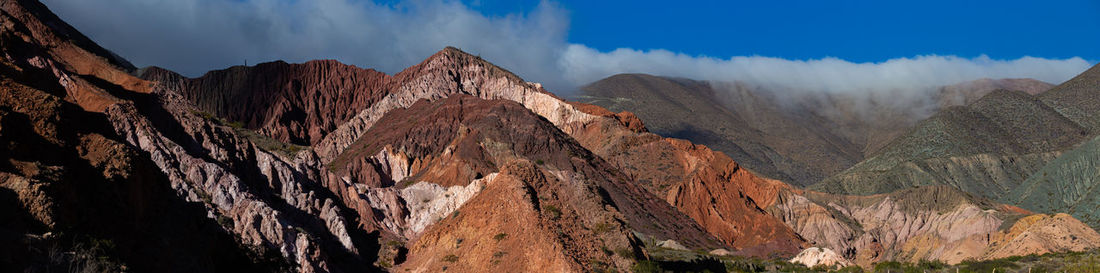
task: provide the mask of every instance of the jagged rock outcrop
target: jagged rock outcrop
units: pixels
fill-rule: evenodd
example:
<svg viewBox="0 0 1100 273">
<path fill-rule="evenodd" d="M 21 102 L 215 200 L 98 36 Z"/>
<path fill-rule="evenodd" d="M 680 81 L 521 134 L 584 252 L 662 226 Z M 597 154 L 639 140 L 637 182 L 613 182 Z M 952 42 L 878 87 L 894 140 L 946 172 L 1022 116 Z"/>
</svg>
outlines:
<svg viewBox="0 0 1100 273">
<path fill-rule="evenodd" d="M 156 160 L 115 132 L 111 117 L 103 113 L 132 97 L 144 96 L 149 87 L 146 82 L 128 75 L 129 64 L 99 47 L 57 18 L 39 3 L 32 1 L 3 1 L 0 29 L 0 47 L 4 54 L 0 71 L 0 140 L 4 145 L 0 154 L 0 188 L 5 214 L 12 208 L 20 208 L 4 220 L 1 267 L 5 271 L 69 271 L 92 270 L 114 271 L 127 270 L 173 272 L 211 271 L 220 268 L 234 268 L 244 270 L 275 271 L 287 266 L 283 259 L 262 250 L 256 251 L 241 247 L 235 234 L 226 231 L 201 203 L 185 202 L 170 185 L 169 178 L 159 171 Z"/>
<path fill-rule="evenodd" d="M 395 168 L 407 173 L 400 182 L 380 190 L 396 190 L 408 213 L 400 230 L 391 230 L 410 240 L 409 259 L 402 267 L 414 270 L 436 271 L 443 267 L 458 269 L 492 268 L 490 262 L 496 250 L 526 256 L 523 248 L 483 249 L 483 245 L 496 241 L 543 243 L 525 245 L 549 253 L 544 257 L 530 257 L 527 263 L 505 263 L 503 269 L 522 269 L 548 262 L 565 271 L 591 271 L 606 267 L 628 270 L 640 249 L 639 242 L 624 228 L 659 222 L 655 219 L 623 216 L 617 208 L 632 206 L 607 194 L 628 185 L 618 175 L 552 124 L 517 103 L 504 100 L 484 100 L 466 95 L 456 94 L 436 101 L 421 100 L 408 108 L 390 111 L 332 164 L 338 173 L 345 174 L 349 183 L 358 183 L 345 171 L 372 167 L 348 168 L 359 164 L 379 164 L 383 161 L 350 160 L 365 157 L 390 157 L 413 163 Z M 605 253 L 600 249 L 625 249 L 628 256 Z M 486 233 L 486 229 L 500 229 L 504 234 L 501 239 L 494 239 L 495 233 Z M 481 208 L 507 206 L 517 210 Z M 467 245 L 473 246 L 475 253 L 466 253 Z M 447 185 L 452 189 L 444 193 L 440 185 Z M 497 262 L 508 257 L 494 257 Z M 632 222 L 639 218 L 647 222 Z M 666 204 L 666 210 L 675 210 Z"/>
<path fill-rule="evenodd" d="M 585 272 L 613 269 L 629 270 L 634 260 L 643 255 L 640 241 L 633 237 L 611 207 L 600 208 L 598 199 L 592 200 L 593 196 L 569 196 L 571 191 L 555 191 L 555 187 L 573 187 L 566 181 L 559 181 L 544 170 L 539 170 L 534 162 L 520 161 L 505 166 L 501 174 L 488 180 L 483 194 L 477 196 L 467 204 L 435 225 L 411 246 L 409 261 L 400 266 L 413 272 L 452 270 L 473 272 L 487 269 L 513 271 Z"/>
<path fill-rule="evenodd" d="M 938 260 L 949 263 L 956 263 L 968 259 L 989 259 L 1029 253 L 1042 253 L 1072 249 L 1090 249 L 1100 244 L 1095 231 L 1069 216 L 1055 216 L 1058 220 L 1011 206 L 998 204 L 957 190 L 947 185 L 904 190 L 888 194 L 865 196 L 841 196 L 797 190 L 785 190 L 780 194 L 779 199 L 769 211 L 790 225 L 814 245 L 836 250 L 843 258 L 865 267 L 879 261 L 896 260 L 916 262 L 922 260 Z M 1041 221 L 1051 225 L 1044 229 L 1034 224 Z M 1028 249 L 1017 251 L 1004 245 L 1014 245 Z M 1064 234 L 1074 234 L 1072 238 Z"/>
<path fill-rule="evenodd" d="M 153 93 L 159 96 L 155 99 L 140 100 L 109 106 L 106 112 L 117 133 L 130 143 L 148 154 L 167 177 L 173 188 L 188 201 L 204 203 L 211 214 L 221 221 L 225 228 L 236 234 L 243 244 L 258 250 L 271 249 L 298 265 L 297 271 L 308 272 L 339 270 L 364 266 L 364 262 L 354 258 L 361 246 L 355 245 L 342 208 L 327 191 L 316 186 L 317 177 L 309 177 L 292 162 L 257 147 L 245 137 L 240 136 L 229 127 L 221 125 L 189 111 L 182 99 L 172 93 Z M 340 264 L 329 259 L 339 259 L 348 263 Z M 178 126 L 176 132 L 163 126 Z M 151 121 L 150 116 L 160 118 Z"/>
<path fill-rule="evenodd" d="M 830 268 L 844 267 L 852 264 L 847 260 L 828 248 L 811 247 L 805 249 L 793 258 L 789 260 L 790 262 L 803 264 L 809 267 L 817 267 L 822 266 Z"/>
<path fill-rule="evenodd" d="M 290 264 L 298 271 L 307 272 L 369 267 L 358 258 L 358 251 L 371 248 L 367 234 L 348 229 L 342 207 L 325 191 L 316 186 L 316 171 L 303 171 L 290 159 L 264 151 L 234 129 L 220 124 L 218 120 L 200 115 L 178 95 L 128 74 L 129 65 L 103 50 L 49 13 L 41 4 L 29 1 L 5 1 L 4 48 L 7 60 L 3 78 L 28 83 L 28 87 L 8 86 L 12 89 L 32 89 L 24 93 L 10 92 L 6 94 L 29 98 L 36 92 L 50 94 L 37 101 L 14 101 L 10 107 L 17 110 L 55 98 L 64 98 L 62 105 L 80 105 L 80 109 L 56 118 L 68 122 L 85 122 L 89 128 L 69 132 L 92 142 L 86 146 L 73 146 L 78 153 L 89 154 L 102 149 L 114 154 L 96 160 L 93 167 L 121 173 L 113 176 L 131 177 L 133 187 L 162 190 L 156 196 L 167 199 L 151 209 L 165 210 L 171 206 L 180 207 L 179 224 L 195 223 L 184 227 L 207 229 L 196 233 L 195 242 L 225 248 L 211 253 L 231 253 L 223 259 L 236 259 L 236 266 L 262 266 L 254 263 L 281 256 L 273 265 Z M 142 260 L 136 254 L 122 255 L 123 262 L 158 268 L 175 265 L 165 271 L 209 270 L 222 258 L 205 256 L 193 248 L 186 249 L 197 252 L 184 255 L 178 260 L 197 259 L 194 265 L 182 265 L 171 259 L 164 266 Z M 127 169 L 128 163 L 161 172 L 154 174 L 129 175 L 112 169 Z M 88 230 L 75 230 L 95 234 L 97 225 L 110 227 L 113 223 L 82 219 L 72 225 L 92 225 Z M 14 179 L 12 186 L 24 190 L 36 180 Z M 149 250 L 150 246 L 130 243 L 126 251 Z M 173 225 L 173 219 L 153 218 L 163 222 L 136 223 L 155 225 Z M 107 233 L 128 241 L 143 237 Z M 144 200 L 140 193 L 132 193 L 135 200 Z M 46 157 L 35 162 L 49 162 L 56 159 Z M 66 163 L 62 166 L 76 167 L 81 165 Z M 59 177 L 60 181 L 76 179 Z M 188 240 L 182 232 L 180 240 Z"/>
<path fill-rule="evenodd" d="M 665 197 L 666 201 L 691 217 L 724 244 L 738 251 L 742 255 L 767 256 L 789 256 L 798 253 L 805 243 L 794 231 L 762 210 L 769 205 L 781 182 L 759 178 L 723 154 L 684 140 L 666 139 L 651 133 L 632 131 L 618 124 L 606 123 L 586 126 L 572 134 L 580 143 L 623 171 L 643 188 L 656 195 Z"/>
<path fill-rule="evenodd" d="M 386 94 L 386 85 L 392 77 L 380 72 L 344 64 L 331 60 L 319 60 L 298 64 L 289 64 L 281 61 L 265 63 L 250 67 L 239 66 L 209 72 L 198 78 L 186 78 L 173 72 L 155 67 L 143 69 L 140 74 L 143 79 L 160 82 L 163 88 L 172 90 L 193 103 L 199 108 L 216 116 L 240 123 L 244 127 L 256 130 L 277 140 L 302 145 L 316 144 L 326 135 Z"/>
</svg>

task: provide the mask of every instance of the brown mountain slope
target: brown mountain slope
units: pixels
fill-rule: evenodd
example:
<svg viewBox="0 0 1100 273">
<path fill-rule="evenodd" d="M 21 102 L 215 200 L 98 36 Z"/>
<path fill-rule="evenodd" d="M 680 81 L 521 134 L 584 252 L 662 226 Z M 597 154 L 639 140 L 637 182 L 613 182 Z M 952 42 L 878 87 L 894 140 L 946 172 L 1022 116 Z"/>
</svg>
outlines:
<svg viewBox="0 0 1100 273">
<path fill-rule="evenodd" d="M 295 64 L 280 62 L 265 63 L 250 67 L 237 67 L 209 72 L 201 77 L 192 79 L 185 78 L 173 72 L 154 67 L 145 69 L 140 73 L 142 78 L 159 82 L 176 91 L 201 109 L 217 116 L 241 123 L 244 127 L 257 130 L 266 135 L 281 141 L 301 145 L 313 145 L 328 133 L 386 94 L 383 86 L 391 79 L 387 74 L 344 64 L 329 60 Z"/>
<path fill-rule="evenodd" d="M 839 138 L 826 134 L 821 138 L 812 138 L 799 142 L 808 144 L 795 149 L 796 142 L 772 138 L 765 132 L 757 129 L 762 122 L 800 131 L 801 135 L 821 136 L 797 128 L 814 128 L 796 125 L 781 117 L 779 106 L 772 104 L 751 104 L 751 111 L 764 112 L 769 114 L 745 116 L 740 112 L 721 103 L 726 99 L 707 83 L 637 74 L 624 74 L 610 77 L 582 88 L 585 97 L 581 97 L 581 101 L 605 107 L 612 111 L 629 111 L 638 115 L 653 132 L 664 136 L 687 139 L 722 151 L 741 164 L 766 176 L 798 184 L 806 185 L 822 179 L 826 173 L 842 169 L 858 160 L 857 152 L 834 147 Z M 815 145 L 814 152 L 796 153 L 791 151 L 800 148 L 804 149 Z M 768 100 L 747 93 L 747 100 Z M 812 160 L 822 164 L 813 165 Z"/>
<path fill-rule="evenodd" d="M 581 101 L 605 107 L 613 111 L 630 111 L 636 113 L 655 133 L 671 137 L 684 138 L 722 151 L 744 166 L 765 176 L 804 186 L 819 182 L 826 177 L 847 169 L 877 150 L 921 119 L 943 107 L 966 104 L 999 88 L 1024 91 L 1034 94 L 1048 89 L 1050 84 L 1028 79 L 979 80 L 943 87 L 925 97 L 920 96 L 899 96 L 884 103 L 879 96 L 860 97 L 856 94 L 824 93 L 775 92 L 739 83 L 711 83 L 638 74 L 622 74 L 603 79 L 582 88 Z"/>
<path fill-rule="evenodd" d="M 413 162 L 408 168 L 409 177 L 395 187 L 407 192 L 422 186 L 413 183 L 429 183 L 445 187 L 466 188 L 474 192 L 472 197 L 452 212 L 442 214 L 443 220 L 427 226 L 421 234 L 405 232 L 412 241 L 407 268 L 434 271 L 443 266 L 455 269 L 489 268 L 494 252 L 505 252 L 497 260 L 528 257 L 528 263 L 506 263 L 499 270 L 518 270 L 546 262 L 573 271 L 602 270 L 602 265 L 628 271 L 640 246 L 626 228 L 628 223 L 650 233 L 645 227 L 665 221 L 690 222 L 688 218 L 653 218 L 624 216 L 618 212 L 638 214 L 627 207 L 632 205 L 612 196 L 630 184 L 621 181 L 601 162 L 552 125 L 515 102 L 500 100 L 484 100 L 466 95 L 454 95 L 432 102 L 423 100 L 406 109 L 392 110 L 334 163 L 337 167 L 349 164 L 345 171 L 359 169 L 353 166 L 372 162 L 345 160 L 390 152 Z M 666 204 L 656 203 L 664 207 L 645 208 L 646 214 L 660 215 L 662 210 L 675 211 Z M 483 247 L 495 241 L 528 243 L 498 248 Z M 603 253 L 601 249 L 625 249 L 625 254 Z M 478 207 L 508 207 L 505 211 L 494 209 L 479 210 Z M 457 261 L 444 261 L 447 255 L 457 255 Z M 491 239 L 499 233 L 507 234 L 500 240 Z M 424 201 L 404 197 L 406 203 Z M 409 213 L 415 217 L 419 211 L 414 207 Z"/>
<path fill-rule="evenodd" d="M 268 256 L 240 247 L 235 237 L 207 215 L 204 206 L 178 199 L 168 180 L 142 151 L 130 145 L 113 130 L 109 117 L 99 112 L 129 93 L 139 93 L 145 90 L 123 90 L 117 85 L 143 82 L 122 72 L 129 67 L 89 41 L 50 13 L 39 3 L 28 1 L 4 1 L 0 18 L 0 45 L 5 57 L 0 63 L 0 175 L 0 204 L 4 221 L 0 230 L 0 272 L 38 271 L 125 270 L 175 272 L 211 271 L 220 268 L 236 268 L 242 270 L 278 270 L 284 262 L 275 256 Z"/>
</svg>

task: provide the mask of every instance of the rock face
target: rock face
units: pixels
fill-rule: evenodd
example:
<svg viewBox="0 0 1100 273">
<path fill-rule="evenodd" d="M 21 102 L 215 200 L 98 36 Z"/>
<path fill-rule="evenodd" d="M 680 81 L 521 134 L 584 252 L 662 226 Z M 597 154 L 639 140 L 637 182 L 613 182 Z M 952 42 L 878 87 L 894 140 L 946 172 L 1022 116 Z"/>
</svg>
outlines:
<svg viewBox="0 0 1100 273">
<path fill-rule="evenodd" d="M 1051 85 L 1031 79 L 985 79 L 948 86 L 916 95 L 908 94 L 877 96 L 882 94 L 803 93 L 787 90 L 774 90 L 738 83 L 704 82 L 639 74 L 620 74 L 598 81 L 582 88 L 578 100 L 608 108 L 613 111 L 632 111 L 642 118 L 653 132 L 663 136 L 687 139 L 727 154 L 741 165 L 764 176 L 801 186 L 813 184 L 853 166 L 923 119 L 943 108 L 968 104 L 997 89 L 1018 90 L 1034 95 L 1049 89 Z"/>
<path fill-rule="evenodd" d="M 665 197 L 666 201 L 699 223 L 711 234 L 715 236 L 724 244 L 740 251 L 741 255 L 767 256 L 776 255 L 783 256 L 794 255 L 803 247 L 804 241 L 791 229 L 761 209 L 768 206 L 781 182 L 759 178 L 742 168 L 725 155 L 683 140 L 667 139 L 650 133 L 633 131 L 620 124 L 608 123 L 600 126 L 587 126 L 574 132 L 573 136 L 583 145 L 624 172 L 641 186 L 653 194 Z"/>
<path fill-rule="evenodd" d="M 401 266 L 414 271 L 438 271 L 443 267 L 460 270 L 498 267 L 502 270 L 522 270 L 544 265 L 566 271 L 587 271 L 614 268 L 628 271 L 635 257 L 604 253 L 599 249 L 625 249 L 628 254 L 641 250 L 639 242 L 625 227 L 648 225 L 658 222 L 641 216 L 627 217 L 614 208 L 630 206 L 601 192 L 621 192 L 626 185 L 616 173 L 608 173 L 605 164 L 551 124 L 517 103 L 503 100 L 484 100 L 466 95 L 452 95 L 433 102 L 422 100 L 405 109 L 392 110 L 333 163 L 338 173 L 379 167 L 355 167 L 362 164 L 380 164 L 369 160 L 350 160 L 377 155 L 384 149 L 392 150 L 402 161 L 414 163 L 398 169 L 411 174 L 390 188 L 403 187 L 401 200 L 409 207 L 405 231 L 393 230 L 412 240 L 407 262 Z M 450 193 L 433 192 L 429 185 L 451 185 Z M 547 256 L 535 257 L 526 247 L 540 250 Z M 362 183 L 348 174 L 350 184 Z M 519 263 L 508 255 L 522 257 Z M 501 248 L 485 248 L 500 243 Z"/>
<path fill-rule="evenodd" d="M 1065 215 L 1052 217 L 1040 214 L 1034 215 L 1029 212 L 1012 206 L 997 204 L 985 199 L 968 194 L 947 186 L 936 186 L 905 190 L 887 194 L 867 196 L 841 196 L 797 190 L 783 191 L 775 205 L 768 210 L 782 219 L 814 245 L 836 250 L 843 258 L 866 268 L 877 261 L 896 260 L 907 261 L 934 260 L 955 263 L 968 259 L 986 259 L 1016 255 L 1017 251 L 1004 245 L 1024 246 L 1042 241 L 1042 246 L 1032 245 L 1022 252 L 1041 253 L 1069 249 L 1063 245 L 1071 244 L 1086 250 L 1099 243 L 1096 232 L 1082 223 Z M 1052 224 L 1046 229 L 1036 229 L 1038 221 L 1046 221 Z M 1072 239 L 1063 234 L 1075 234 Z M 1054 218 L 1067 220 L 1057 222 Z"/>
<path fill-rule="evenodd" d="M 852 264 L 829 248 L 810 247 L 805 249 L 796 256 L 790 260 L 790 262 L 803 264 L 809 267 L 814 267 L 823 266 L 831 268 L 848 266 Z"/>
<path fill-rule="evenodd" d="M 4 54 L 0 71 L 0 156 L 0 198 L 3 208 L 0 271 L 68 271 L 95 270 L 110 271 L 129 270 L 172 272 L 210 271 L 221 268 L 262 271 L 279 270 L 285 264 L 281 258 L 240 246 L 236 236 L 210 217 L 202 204 L 185 202 L 170 185 L 170 179 L 160 172 L 156 161 L 115 132 L 110 115 L 102 114 L 131 96 L 142 96 L 148 87 L 144 81 L 128 76 L 129 65 L 96 45 L 59 20 L 42 5 L 32 1 L 4 1 L 0 18 L 0 47 Z M 51 256 L 42 253 L 68 253 Z"/>
<path fill-rule="evenodd" d="M 327 134 L 385 95 L 385 86 L 392 77 L 374 70 L 364 69 L 330 60 L 323 60 L 296 64 L 281 62 L 262 63 L 252 67 L 238 66 L 223 70 L 211 71 L 199 78 L 189 79 L 167 70 L 155 67 L 145 69 L 140 73 L 143 79 L 160 82 L 164 88 L 173 90 L 202 110 L 238 123 L 247 128 L 254 129 L 277 140 L 302 145 L 316 144 Z"/>
</svg>

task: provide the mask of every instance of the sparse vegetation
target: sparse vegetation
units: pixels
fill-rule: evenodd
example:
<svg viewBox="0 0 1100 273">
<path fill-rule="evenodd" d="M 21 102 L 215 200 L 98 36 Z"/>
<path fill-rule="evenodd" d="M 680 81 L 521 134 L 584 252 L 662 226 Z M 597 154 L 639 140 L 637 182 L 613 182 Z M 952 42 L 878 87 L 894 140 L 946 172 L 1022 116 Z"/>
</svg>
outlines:
<svg viewBox="0 0 1100 273">
<path fill-rule="evenodd" d="M 1014 256 L 1000 259 L 979 261 L 969 260 L 953 265 L 938 261 L 903 262 L 895 261 L 885 261 L 877 263 L 872 268 L 861 268 L 857 266 L 850 266 L 842 268 L 822 267 L 810 267 L 780 259 L 768 259 L 734 256 L 712 256 L 704 250 L 679 250 L 656 247 L 656 239 L 645 240 L 650 260 L 639 260 L 633 269 L 634 272 L 682 272 L 699 272 L 706 270 L 713 272 L 838 272 L 853 273 L 858 272 L 935 273 L 990 273 L 996 268 L 996 272 L 1100 272 L 1100 249 L 1084 252 L 1051 253 L 1040 255 Z M 720 265 L 721 269 L 714 269 L 715 265 Z"/>
<path fill-rule="evenodd" d="M 626 248 L 619 248 L 615 250 L 615 254 L 621 257 L 631 259 L 635 259 L 635 255 L 633 251 L 633 250 Z"/>
<path fill-rule="evenodd" d="M 594 232 L 598 234 L 603 233 L 610 232 L 612 229 L 612 225 L 606 222 L 601 222 L 596 225 L 593 229 Z"/>
<path fill-rule="evenodd" d="M 43 262 L 36 266 L 42 272 L 127 272 L 127 266 L 113 258 L 116 246 L 113 240 L 87 237 L 70 238 L 72 243 L 67 243 L 68 239 L 56 240 L 46 244 L 46 248 L 41 250 L 45 260 L 33 259 Z M 38 272 L 33 269 L 27 272 Z"/>
<path fill-rule="evenodd" d="M 204 119 L 209 120 L 214 120 L 215 118 L 216 117 L 212 114 L 204 111 L 194 110 L 192 110 L 191 113 L 195 115 L 199 116 Z"/>
<path fill-rule="evenodd" d="M 299 152 L 305 149 L 305 146 L 297 145 L 283 142 L 261 134 L 255 131 L 249 129 L 243 128 L 243 124 L 236 123 L 241 127 L 234 126 L 233 121 L 227 124 L 233 128 L 236 133 L 246 138 L 259 148 L 270 152 L 292 157 L 296 155 Z M 330 171 L 335 171 L 335 166 L 330 164 Z"/>
<path fill-rule="evenodd" d="M 560 209 L 553 205 L 545 205 L 544 209 L 548 216 L 551 220 L 557 220 L 561 217 L 562 213 Z"/>
<path fill-rule="evenodd" d="M 507 255 L 507 252 L 503 251 L 496 251 L 492 256 L 491 264 L 496 265 L 500 263 L 502 258 L 506 255 Z"/>
<path fill-rule="evenodd" d="M 444 262 L 453 263 L 458 261 L 459 257 L 453 254 L 450 254 L 442 258 L 442 259 Z"/>
<path fill-rule="evenodd" d="M 504 239 L 509 235 L 505 233 L 499 233 L 493 236 L 493 238 L 494 240 L 499 242 L 500 241 Z"/>
<path fill-rule="evenodd" d="M 219 224 L 229 230 L 233 230 L 235 226 L 233 221 L 230 217 L 223 215 L 218 215 L 216 219 Z"/>
<path fill-rule="evenodd" d="M 195 191 L 196 195 L 198 196 L 201 201 L 207 204 L 211 204 L 212 202 L 212 197 L 207 193 L 203 191 Z"/>
<path fill-rule="evenodd" d="M 636 273 L 657 273 L 664 272 L 657 262 L 646 260 L 642 260 L 644 261 L 639 261 L 633 266 L 632 270 Z"/>
<path fill-rule="evenodd" d="M 233 121 L 231 122 L 227 122 L 226 125 L 235 129 L 242 129 L 244 128 L 244 124 L 241 122 L 237 121 Z"/>
</svg>

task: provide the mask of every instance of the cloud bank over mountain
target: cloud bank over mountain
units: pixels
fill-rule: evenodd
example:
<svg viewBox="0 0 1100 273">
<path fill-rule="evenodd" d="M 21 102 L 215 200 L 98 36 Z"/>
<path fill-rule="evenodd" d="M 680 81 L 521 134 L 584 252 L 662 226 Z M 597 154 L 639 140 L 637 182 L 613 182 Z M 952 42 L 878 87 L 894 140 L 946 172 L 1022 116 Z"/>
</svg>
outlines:
<svg viewBox="0 0 1100 273">
<path fill-rule="evenodd" d="M 46 4 L 60 16 L 86 34 L 140 66 L 158 65 L 195 77 L 209 70 L 256 62 L 278 60 L 301 62 L 312 59 L 336 59 L 347 63 L 394 73 L 447 46 L 455 46 L 483 57 L 532 81 L 541 82 L 555 92 L 567 93 L 579 86 L 617 73 L 643 73 L 717 81 L 739 81 L 774 89 L 835 92 L 920 89 L 982 78 L 1032 78 L 1057 84 L 1088 68 L 1091 63 L 1081 58 L 1057 59 L 1026 57 L 1013 60 L 997 60 L 982 56 L 974 58 L 931 55 L 899 58 L 870 63 L 855 63 L 835 58 L 796 60 L 757 56 L 740 56 L 725 59 L 691 55 L 659 49 L 641 50 L 626 48 L 605 52 L 568 41 L 569 13 L 554 3 L 544 1 L 528 13 L 489 17 L 460 2 L 429 0 L 400 1 L 394 4 L 382 4 L 366 1 L 332 0 L 301 1 L 270 0 L 44 0 Z"/>
</svg>

